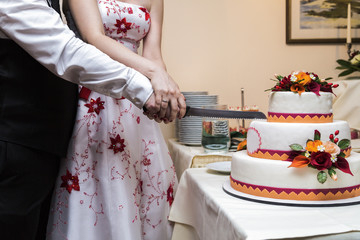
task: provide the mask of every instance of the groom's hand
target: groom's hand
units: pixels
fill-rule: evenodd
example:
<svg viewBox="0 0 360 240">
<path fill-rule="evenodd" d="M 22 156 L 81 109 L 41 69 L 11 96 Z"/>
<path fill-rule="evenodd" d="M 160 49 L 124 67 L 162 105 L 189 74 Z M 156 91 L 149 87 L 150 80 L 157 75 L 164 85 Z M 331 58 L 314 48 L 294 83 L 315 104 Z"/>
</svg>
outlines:
<svg viewBox="0 0 360 240">
<path fill-rule="evenodd" d="M 168 104 L 164 118 L 160 118 L 160 110 L 161 106 L 158 104 L 156 104 L 156 98 L 154 92 L 149 98 L 145 104 L 144 107 L 144 113 L 149 119 L 154 120 L 157 122 L 161 122 L 168 123 L 173 121 L 174 117 L 175 116 L 170 116 L 175 114 L 176 117 L 180 119 L 181 118 L 185 115 L 186 107 L 185 99 L 183 95 L 181 93 L 180 96 L 176 99 L 177 100 L 172 102 L 176 104 Z"/>
<path fill-rule="evenodd" d="M 153 92 L 146 102 L 143 108 L 144 112 L 145 115 L 151 119 L 152 119 L 156 118 L 156 114 L 158 113 L 160 109 L 160 105 L 158 104 L 156 104 L 155 97 L 154 93 Z"/>
<path fill-rule="evenodd" d="M 154 120 L 159 123 L 163 120 L 159 117 L 160 108 L 161 108 L 160 104 L 157 104 L 156 101 L 155 95 L 153 92 L 145 104 L 143 108 L 144 112 L 144 116 L 145 114 L 149 119 Z"/>
</svg>

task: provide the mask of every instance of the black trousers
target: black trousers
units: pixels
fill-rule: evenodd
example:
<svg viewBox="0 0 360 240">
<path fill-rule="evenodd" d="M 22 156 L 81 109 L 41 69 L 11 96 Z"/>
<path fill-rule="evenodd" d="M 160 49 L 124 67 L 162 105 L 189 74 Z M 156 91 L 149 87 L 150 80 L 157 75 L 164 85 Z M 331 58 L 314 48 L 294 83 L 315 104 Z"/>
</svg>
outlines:
<svg viewBox="0 0 360 240">
<path fill-rule="evenodd" d="M 0 141 L 0 240 L 38 240 L 45 239 L 46 235 L 46 228 L 52 192 L 58 172 L 60 157 L 44 152 L 8 142 Z"/>
</svg>

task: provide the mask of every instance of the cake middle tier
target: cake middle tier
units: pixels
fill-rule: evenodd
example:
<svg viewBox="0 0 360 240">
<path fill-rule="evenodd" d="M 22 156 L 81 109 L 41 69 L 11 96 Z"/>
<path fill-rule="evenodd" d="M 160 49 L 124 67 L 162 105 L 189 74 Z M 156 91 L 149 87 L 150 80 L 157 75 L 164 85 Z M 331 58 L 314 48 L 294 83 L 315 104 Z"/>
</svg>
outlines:
<svg viewBox="0 0 360 240">
<path fill-rule="evenodd" d="M 321 134 L 321 141 L 328 141 L 331 134 L 336 138 L 340 140 L 345 139 L 351 139 L 349 126 L 347 122 L 339 120 L 329 123 L 286 123 L 268 122 L 265 120 L 257 120 L 251 122 L 247 134 L 247 152 L 249 156 L 275 160 L 287 160 L 289 157 L 292 151 L 290 147 L 291 144 L 299 144 L 305 148 L 306 144 L 309 139 L 313 140 L 315 129 Z M 344 151 L 347 157 L 351 151 L 351 146 Z"/>
</svg>

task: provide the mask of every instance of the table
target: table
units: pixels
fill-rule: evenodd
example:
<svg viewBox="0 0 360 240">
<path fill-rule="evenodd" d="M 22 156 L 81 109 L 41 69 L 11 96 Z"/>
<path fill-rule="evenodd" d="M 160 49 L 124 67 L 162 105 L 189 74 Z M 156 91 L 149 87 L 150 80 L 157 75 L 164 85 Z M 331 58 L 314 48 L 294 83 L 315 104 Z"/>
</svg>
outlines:
<svg viewBox="0 0 360 240">
<path fill-rule="evenodd" d="M 291 207 L 257 203 L 240 199 L 229 195 L 223 191 L 222 187 L 223 183 L 229 179 L 229 175 L 221 174 L 205 168 L 191 168 L 184 171 L 176 193 L 176 196 L 171 209 L 169 219 L 175 222 L 175 227 L 173 236 L 173 240 L 178 240 L 183 239 L 192 240 L 201 239 L 207 240 L 264 239 L 286 239 L 290 238 L 301 239 L 325 240 L 332 239 L 360 239 L 360 205 L 341 207 Z"/>
<path fill-rule="evenodd" d="M 198 168 L 205 167 L 207 163 L 226 161 L 231 161 L 233 152 L 231 152 L 220 154 L 211 153 L 213 154 L 205 153 L 203 148 L 200 146 L 192 146 L 184 145 L 180 143 L 175 139 L 168 139 L 168 145 L 169 151 L 172 158 L 178 179 L 180 179 L 182 174 L 186 169 L 191 168 Z"/>
<path fill-rule="evenodd" d="M 221 155 L 206 155 L 201 147 L 183 145 L 174 139 L 169 139 L 169 150 L 173 160 L 178 178 L 180 181 L 169 217 L 170 220 L 175 222 L 173 240 L 206 240 L 263 239 L 334 240 L 343 239 L 360 239 L 360 205 L 341 207 L 318 208 L 310 207 L 290 207 L 262 204 L 239 199 L 226 194 L 222 189 L 222 184 L 230 177 L 202 168 L 208 163 L 218 161 L 230 161 L 232 153 Z M 352 128 L 360 130 L 360 122 L 359 118 L 360 110 L 360 94 L 360 79 L 339 81 L 340 86 L 335 91 L 336 96 L 333 107 L 335 119 L 347 120 Z M 354 151 L 360 152 L 360 138 L 351 142 Z"/>
</svg>

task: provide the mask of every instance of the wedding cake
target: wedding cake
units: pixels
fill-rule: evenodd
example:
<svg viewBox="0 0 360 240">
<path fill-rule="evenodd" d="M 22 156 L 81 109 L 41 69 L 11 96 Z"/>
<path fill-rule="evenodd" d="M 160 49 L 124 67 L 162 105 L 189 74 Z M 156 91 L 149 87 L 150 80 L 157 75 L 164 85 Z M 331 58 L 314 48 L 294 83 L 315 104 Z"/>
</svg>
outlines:
<svg viewBox="0 0 360 240">
<path fill-rule="evenodd" d="M 334 200 L 356 197 L 360 195 L 360 153 L 351 152 L 351 141 L 350 128 L 347 121 L 333 120 L 332 107 L 332 100 L 333 96 L 332 89 L 337 86 L 319 78 L 315 73 L 299 72 L 294 72 L 286 77 L 276 76 L 277 83 L 272 89 L 269 98 L 268 120 L 252 120 L 247 133 L 247 150 L 238 152 L 233 155 L 231 166 L 230 186 L 240 192 L 261 197 L 280 199 L 313 201 Z"/>
</svg>

